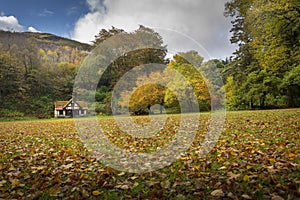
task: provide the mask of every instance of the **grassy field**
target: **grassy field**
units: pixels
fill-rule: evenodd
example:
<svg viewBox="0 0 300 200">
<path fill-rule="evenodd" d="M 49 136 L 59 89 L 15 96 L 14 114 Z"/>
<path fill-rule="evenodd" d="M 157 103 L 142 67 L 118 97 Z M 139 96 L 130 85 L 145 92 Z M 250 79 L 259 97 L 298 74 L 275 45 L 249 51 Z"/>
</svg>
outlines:
<svg viewBox="0 0 300 200">
<path fill-rule="evenodd" d="M 222 134 L 217 144 L 207 156 L 202 158 L 197 153 L 207 130 L 205 125 L 209 118 L 209 114 L 201 114 L 201 123 L 195 139 L 189 150 L 171 165 L 159 170 L 142 174 L 127 173 L 115 170 L 102 164 L 94 158 L 90 151 L 86 149 L 79 137 L 72 119 L 26 121 L 12 122 L 0 122 L 0 198 L 7 199 L 33 199 L 123 199 L 270 199 L 275 200 L 300 198 L 300 109 L 290 109 L 286 110 L 244 111 L 234 112 L 227 112 L 226 120 Z M 109 140 L 115 144 L 134 153 L 139 152 L 150 152 L 159 147 L 167 144 L 174 134 L 162 131 L 153 138 L 141 141 L 125 134 L 117 128 L 113 118 L 99 118 L 99 124 L 104 127 Z M 173 129 L 179 118 L 175 115 L 170 118 L 172 123 L 166 124 L 166 129 Z M 136 123 L 147 123 L 147 117 L 135 118 Z"/>
</svg>

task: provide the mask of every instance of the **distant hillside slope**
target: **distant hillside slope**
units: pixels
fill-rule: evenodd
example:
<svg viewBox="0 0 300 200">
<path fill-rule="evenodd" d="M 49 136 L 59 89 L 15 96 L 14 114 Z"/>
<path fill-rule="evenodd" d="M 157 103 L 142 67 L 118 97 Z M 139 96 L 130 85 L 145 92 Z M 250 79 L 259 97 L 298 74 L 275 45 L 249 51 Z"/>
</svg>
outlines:
<svg viewBox="0 0 300 200">
<path fill-rule="evenodd" d="M 76 64 L 92 49 L 91 45 L 82 43 L 69 39 L 57 36 L 52 34 L 46 33 L 19 32 L 0 31 L 0 51 L 8 51 L 21 57 L 29 57 L 29 54 L 33 54 L 38 57 L 44 62 L 57 63 L 64 62 Z"/>
<path fill-rule="evenodd" d="M 24 42 L 29 40 L 36 44 L 39 48 L 48 49 L 46 50 L 50 49 L 52 50 L 58 47 L 64 46 L 68 46 L 72 48 L 74 48 L 85 51 L 90 51 L 91 49 L 91 45 L 83 43 L 51 34 L 47 33 L 43 33 L 23 32 L 17 32 L 1 31 L 0 29 L 0 41 L 3 46 L 3 48 L 7 49 L 8 48 L 14 44 L 18 46 L 23 46 Z"/>
</svg>

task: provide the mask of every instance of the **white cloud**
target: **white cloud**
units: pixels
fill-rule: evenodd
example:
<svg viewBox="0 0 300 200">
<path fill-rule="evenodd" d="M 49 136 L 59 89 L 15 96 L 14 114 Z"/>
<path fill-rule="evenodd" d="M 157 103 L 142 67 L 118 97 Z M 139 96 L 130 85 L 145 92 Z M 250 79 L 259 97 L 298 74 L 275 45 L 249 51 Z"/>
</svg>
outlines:
<svg viewBox="0 0 300 200">
<path fill-rule="evenodd" d="M 166 31 L 166 29 L 173 30 L 189 36 L 196 41 L 207 50 L 211 57 L 218 58 L 224 58 L 231 55 L 235 47 L 229 44 L 229 31 L 231 27 L 230 19 L 225 19 L 223 15 L 225 0 L 216 0 L 212 1 L 206 0 L 141 0 L 105 0 L 101 4 L 101 0 L 86 0 L 91 11 L 78 20 L 75 26 L 71 37 L 82 42 L 89 42 L 93 40 L 95 35 L 103 28 L 107 29 L 113 26 L 129 31 L 137 29 L 139 24 L 151 27 L 159 27 L 159 29 L 154 29 L 162 35 L 166 43 L 171 49 L 185 51 L 193 48 L 193 44 L 183 36 L 175 37 L 172 31 Z"/>
<path fill-rule="evenodd" d="M 24 29 L 22 25 L 20 25 L 17 18 L 13 16 L 0 16 L 0 28 L 1 30 L 10 31 L 17 31 L 15 32 L 23 31 Z"/>
<path fill-rule="evenodd" d="M 92 12 L 97 11 L 102 11 L 103 7 L 101 3 L 101 1 L 97 0 L 86 0 L 88 5 L 89 5 L 89 7 Z"/>
<path fill-rule="evenodd" d="M 74 6 L 69 8 L 68 8 L 66 12 L 67 12 L 67 16 L 68 16 L 78 13 L 78 7 Z"/>
<path fill-rule="evenodd" d="M 28 27 L 27 31 L 32 32 L 41 32 L 39 31 L 33 27 L 31 26 L 29 27 Z"/>
<path fill-rule="evenodd" d="M 44 17 L 51 16 L 55 13 L 54 12 L 49 10 L 45 8 L 46 9 L 42 9 L 44 10 L 39 13 L 38 12 L 38 16 Z"/>
<path fill-rule="evenodd" d="M 84 16 L 84 18 L 80 18 L 77 22 L 74 29 L 72 38 L 82 42 L 90 42 L 94 40 L 94 37 L 96 34 L 101 28 L 101 22 L 103 18 L 102 14 L 98 12 L 92 12 L 94 13 L 89 13 Z"/>
<path fill-rule="evenodd" d="M 17 18 L 13 16 L 0 16 L 0 30 L 8 31 L 12 31 L 19 32 L 25 31 L 24 27 L 20 24 Z M 27 31 L 32 32 L 40 32 L 35 28 L 31 26 L 27 28 Z"/>
</svg>

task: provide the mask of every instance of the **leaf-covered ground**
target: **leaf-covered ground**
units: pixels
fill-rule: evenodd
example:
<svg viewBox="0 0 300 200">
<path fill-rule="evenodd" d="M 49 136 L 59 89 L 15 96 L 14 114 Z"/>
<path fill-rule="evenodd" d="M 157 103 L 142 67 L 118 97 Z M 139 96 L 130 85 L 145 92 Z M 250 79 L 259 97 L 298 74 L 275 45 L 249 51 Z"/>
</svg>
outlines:
<svg viewBox="0 0 300 200">
<path fill-rule="evenodd" d="M 98 162 L 84 146 L 76 132 L 73 119 L 14 122 L 0 122 L 0 199 L 112 199 L 270 199 L 275 200 L 300 198 L 300 109 L 290 109 L 288 110 L 227 112 L 225 128 L 217 144 L 209 154 L 204 158 L 199 157 L 197 152 L 207 130 L 204 125 L 209 119 L 209 114 L 201 114 L 201 125 L 193 144 L 187 152 L 171 165 L 159 170 L 143 174 L 137 174 L 121 172 L 105 166 Z M 133 139 L 116 129 L 113 118 L 99 119 L 99 123 L 105 126 L 106 133 L 110 140 L 126 149 L 130 149 L 134 152 L 141 151 L 150 152 L 161 145 L 166 144 L 168 139 L 172 138 L 172 134 L 167 135 L 162 133 L 155 136 L 160 138 L 145 139 L 141 142 Z M 137 118 L 136 123 L 146 123 L 146 118 Z M 173 116 L 175 121 L 178 116 Z M 165 127 L 171 129 L 175 127 Z"/>
</svg>

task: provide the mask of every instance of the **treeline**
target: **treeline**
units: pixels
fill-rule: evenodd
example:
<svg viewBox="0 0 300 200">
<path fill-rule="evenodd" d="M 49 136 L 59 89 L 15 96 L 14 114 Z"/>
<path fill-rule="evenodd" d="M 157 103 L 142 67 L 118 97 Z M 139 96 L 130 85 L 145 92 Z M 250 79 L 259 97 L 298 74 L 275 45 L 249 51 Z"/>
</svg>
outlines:
<svg viewBox="0 0 300 200">
<path fill-rule="evenodd" d="M 279 1 L 259 0 L 232 0 L 225 4 L 225 15 L 229 17 L 233 17 L 232 26 L 233 24 L 231 42 L 238 45 L 238 49 L 233 56 L 233 60 L 225 68 L 223 73 L 226 83 L 227 105 L 228 109 L 242 109 L 288 107 L 300 107 L 300 7 L 300 1 L 296 0 L 283 0 Z"/>
<path fill-rule="evenodd" d="M 233 18 L 231 42 L 238 45 L 238 49 L 234 52 L 233 56 L 225 60 L 210 60 L 203 63 L 203 57 L 193 50 L 179 53 L 171 59 L 166 59 L 167 49 L 161 36 L 152 29 L 142 26 L 130 33 L 114 27 L 108 30 L 102 29 L 96 37 L 93 45 L 89 45 L 47 34 L 37 33 L 14 33 L 0 31 L 0 116 L 4 117 L 29 115 L 39 117 L 51 117 L 53 110 L 53 102 L 57 100 L 69 100 L 72 96 L 74 81 L 80 65 L 86 71 L 79 81 L 79 90 L 75 90 L 75 94 L 84 95 L 86 102 L 91 102 L 90 111 L 102 114 L 122 113 L 129 109 L 132 114 L 145 114 L 150 112 L 156 104 L 158 112 L 163 112 L 163 106 L 169 112 L 192 112 L 198 109 L 202 110 L 210 110 L 212 99 L 218 105 L 225 105 L 229 110 L 300 107 L 300 4 L 297 0 L 270 1 L 260 0 L 233 0 L 226 3 L 225 8 L 225 16 Z M 190 100 L 181 109 L 180 101 L 185 98 Z M 96 56 L 89 60 L 92 49 Z M 113 90 L 118 87 L 118 94 Z M 105 47 L 99 50 L 99 45 Z M 124 82 L 121 77 L 127 77 Z M 226 93 L 226 102 L 223 100 Z M 130 47 L 131 51 L 125 52 Z M 223 82 L 219 79 L 221 75 Z"/>
<path fill-rule="evenodd" d="M 1 31 L 0 34 L 0 99 L 0 117 L 9 118 L 17 118 L 25 115 L 39 118 L 52 117 L 53 109 L 53 103 L 55 100 L 68 99 L 72 96 L 73 85 L 77 69 L 81 61 L 86 55 L 89 50 L 89 46 L 85 45 L 49 34 L 31 33 L 18 33 Z"/>
<path fill-rule="evenodd" d="M 159 34 L 153 30 L 144 26 L 140 26 L 136 31 L 128 33 L 123 30 L 113 27 L 108 30 L 101 30 L 95 39 L 93 54 L 87 57 L 82 66 L 76 90 L 77 99 L 82 101 L 91 102 L 90 107 L 98 113 L 109 114 L 113 113 L 118 114 L 126 113 L 128 109 L 131 114 L 145 114 L 155 111 L 151 108 L 156 105 L 156 112 L 162 112 L 163 107 L 169 112 L 186 112 L 207 111 L 211 109 L 211 98 L 214 97 L 215 107 L 225 102 L 223 97 L 224 91 L 220 73 L 218 78 L 216 72 L 224 67 L 224 63 L 218 60 L 212 60 L 203 63 L 203 58 L 195 51 L 181 52 L 174 56 L 171 60 L 166 59 L 167 49 L 163 42 L 163 38 Z"/>
</svg>

